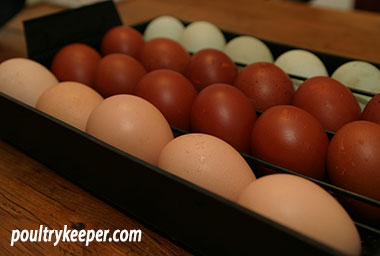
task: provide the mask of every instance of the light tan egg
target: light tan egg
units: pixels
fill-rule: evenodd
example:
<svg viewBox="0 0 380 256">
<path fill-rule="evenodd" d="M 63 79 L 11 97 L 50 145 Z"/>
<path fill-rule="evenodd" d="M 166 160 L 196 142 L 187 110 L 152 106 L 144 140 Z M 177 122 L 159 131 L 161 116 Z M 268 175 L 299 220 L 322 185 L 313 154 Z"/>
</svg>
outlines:
<svg viewBox="0 0 380 256">
<path fill-rule="evenodd" d="M 154 165 L 157 165 L 159 155 L 164 146 L 173 139 L 173 134 L 167 121 L 161 112 L 153 105 L 144 99 L 133 95 L 120 94 L 107 98 L 94 109 L 87 122 L 86 131 L 95 137 L 111 145 L 136 157 L 146 161 Z"/>
<path fill-rule="evenodd" d="M 61 82 L 47 89 L 39 98 L 36 104 L 36 108 L 79 129 L 84 131 L 85 129 L 88 118 L 93 109 L 103 100 L 102 96 L 93 89 L 86 85 L 76 82 Z"/>
<path fill-rule="evenodd" d="M 344 253 L 348 255 L 360 255 L 361 251 L 361 243 L 358 231 L 353 221 L 341 205 L 326 191 L 314 183 L 298 176 L 286 174 L 272 174 L 258 179 L 245 188 L 239 196 L 238 203 L 251 210 L 317 241 Z"/>
<path fill-rule="evenodd" d="M 178 137 L 166 145 L 159 156 L 158 166 L 163 169 L 173 174 L 204 188 L 230 200 L 236 200 L 239 193 L 251 182 L 256 179 L 254 174 L 245 160 L 232 146 L 220 139 L 211 135 L 196 133 L 192 133 Z"/>
<path fill-rule="evenodd" d="M 8 95 L 24 103 L 34 107 L 40 95 L 48 88 L 58 83 L 58 81 L 54 75 L 45 67 L 35 61 L 24 58 L 13 58 L 5 61 L 0 64 L 0 92 Z"/>
</svg>

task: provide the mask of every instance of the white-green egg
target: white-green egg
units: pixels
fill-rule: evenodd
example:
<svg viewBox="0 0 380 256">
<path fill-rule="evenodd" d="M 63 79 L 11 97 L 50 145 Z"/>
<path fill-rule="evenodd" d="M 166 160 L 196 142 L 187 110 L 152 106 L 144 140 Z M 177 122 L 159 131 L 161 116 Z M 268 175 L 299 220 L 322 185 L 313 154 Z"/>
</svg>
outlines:
<svg viewBox="0 0 380 256">
<path fill-rule="evenodd" d="M 188 25 L 184 30 L 180 39 L 181 44 L 188 52 L 194 53 L 200 50 L 208 48 L 220 50 L 222 51 L 226 43 L 226 39 L 220 29 L 213 24 L 209 22 L 205 21 L 195 21 Z"/>
<path fill-rule="evenodd" d="M 331 77 L 337 80 L 346 86 L 352 88 L 358 89 L 376 94 L 380 93 L 380 70 L 375 66 L 367 62 L 363 61 L 351 61 L 342 65 L 334 71 Z M 359 104 L 363 110 L 365 106 L 371 98 L 371 97 L 366 96 L 358 94 L 355 94 L 356 99 L 358 100 Z"/>
<path fill-rule="evenodd" d="M 328 76 L 327 70 L 323 62 L 314 54 L 308 51 L 300 49 L 296 49 L 285 52 L 281 55 L 275 60 L 274 64 L 282 69 L 286 73 L 298 76 L 305 78 L 309 78 L 317 76 Z M 293 84 L 296 90 L 303 81 L 296 79 L 292 79 Z"/>
<path fill-rule="evenodd" d="M 159 16 L 151 21 L 146 28 L 144 32 L 144 37 L 145 41 L 148 41 L 152 39 L 159 38 L 166 38 L 171 39 L 178 42 L 183 32 L 185 26 L 184 25 L 180 20 L 174 17 L 170 16 Z"/>
<path fill-rule="evenodd" d="M 259 62 L 268 62 L 273 63 L 273 56 L 270 50 L 265 43 L 258 39 L 254 37 L 250 36 L 240 36 L 236 37 L 227 43 L 224 48 L 224 52 L 235 62 L 242 64 L 248 65 L 252 63 Z"/>
</svg>

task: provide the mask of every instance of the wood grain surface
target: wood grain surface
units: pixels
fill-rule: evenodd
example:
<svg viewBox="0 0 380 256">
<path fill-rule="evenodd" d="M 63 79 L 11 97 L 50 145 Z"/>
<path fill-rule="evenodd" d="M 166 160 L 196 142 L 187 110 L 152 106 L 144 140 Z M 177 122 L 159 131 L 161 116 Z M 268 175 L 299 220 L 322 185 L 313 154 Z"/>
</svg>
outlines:
<svg viewBox="0 0 380 256">
<path fill-rule="evenodd" d="M 125 255 L 189 255 L 189 253 L 160 236 L 91 195 L 77 186 L 66 180 L 44 166 L 0 140 L 0 255 Z M 82 243 L 59 243 L 56 247 L 51 243 L 34 243 L 30 242 L 24 243 L 18 242 L 12 247 L 10 246 L 11 236 L 11 230 L 16 229 L 38 230 L 40 225 L 53 229 L 63 229 L 65 224 L 70 229 L 107 229 L 111 232 L 117 229 L 142 229 L 142 238 L 140 243 L 108 243 L 93 242 L 87 247 Z"/>
<path fill-rule="evenodd" d="M 0 255 L 189 255 L 187 251 L 165 238 L 148 229 L 117 210 L 106 204 L 6 143 L 0 140 Z M 207 20 L 226 30 L 253 35 L 265 39 L 344 56 L 380 63 L 380 15 L 364 12 L 347 12 L 310 8 L 306 5 L 279 1 L 249 0 L 225 0 L 213 1 L 191 0 L 128 0 L 118 4 L 118 10 L 124 24 L 132 24 L 144 21 L 163 14 L 173 15 L 185 20 Z M 62 243 L 55 247 L 50 243 L 17 243 L 14 247 L 10 247 L 11 229 L 38 229 L 41 224 L 50 228 L 62 229 L 64 225 L 79 227 L 83 224 L 86 229 L 143 229 L 143 235 L 141 243 L 93 243 L 87 247 L 80 243 Z M 43 4 L 26 8 L 3 27 L 0 30 L 0 61 L 13 57 L 26 57 L 26 50 L 21 21 L 62 10 L 58 7 Z"/>
</svg>

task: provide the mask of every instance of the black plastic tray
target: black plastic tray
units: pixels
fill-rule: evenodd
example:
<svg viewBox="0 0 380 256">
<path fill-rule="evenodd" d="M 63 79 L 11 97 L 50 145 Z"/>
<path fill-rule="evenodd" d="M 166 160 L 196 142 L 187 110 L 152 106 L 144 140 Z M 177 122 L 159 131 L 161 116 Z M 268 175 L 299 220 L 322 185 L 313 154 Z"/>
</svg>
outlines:
<svg viewBox="0 0 380 256">
<path fill-rule="evenodd" d="M 338 252 L 302 235 L 207 191 L 104 143 L 89 135 L 35 109 L 0 93 L 0 115 L 4 121 L 0 127 L 0 137 L 46 165 L 154 230 L 196 253 L 210 255 L 274 254 L 279 255 L 287 254 L 302 255 L 340 255 Z M 113 3 L 108 1 L 31 20 L 25 21 L 24 25 L 29 57 L 49 67 L 53 56 L 60 48 L 69 43 L 78 42 L 86 43 L 99 50 L 100 39 L 108 29 L 121 23 L 119 16 Z M 364 240 L 364 255 L 374 255 L 378 249 L 377 244 L 378 233 L 363 228 Z M 350 59 L 320 53 L 316 53 L 326 64 L 329 72 Z M 275 57 L 292 47 L 265 41 L 270 48 Z M 261 160 L 244 155 L 252 167 Z M 149 21 L 135 26 L 138 30 L 143 31 Z M 224 32 L 228 39 L 238 35 L 230 32 Z M 289 171 L 274 167 L 281 171 Z"/>
</svg>

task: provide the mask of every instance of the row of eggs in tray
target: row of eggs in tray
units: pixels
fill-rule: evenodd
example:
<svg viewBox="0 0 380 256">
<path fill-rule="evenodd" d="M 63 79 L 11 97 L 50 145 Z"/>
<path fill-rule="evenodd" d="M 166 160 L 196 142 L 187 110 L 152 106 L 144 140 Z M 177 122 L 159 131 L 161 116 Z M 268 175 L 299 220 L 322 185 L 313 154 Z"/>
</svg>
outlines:
<svg viewBox="0 0 380 256">
<path fill-rule="evenodd" d="M 137 157 L 276 221 L 338 250 L 351 255 L 359 255 L 361 250 L 360 237 L 352 220 L 345 210 L 329 193 L 308 180 L 288 174 L 275 174 L 257 178 L 239 152 L 249 153 L 273 164 L 319 179 L 325 179 L 326 165 L 331 183 L 380 201 L 380 156 L 380 125 L 374 122 L 359 121 L 360 109 L 352 93 L 342 84 L 332 78 L 319 76 L 308 79 L 294 94 L 294 86 L 286 73 L 272 63 L 260 61 L 249 65 L 238 72 L 237 67 L 225 53 L 216 49 L 197 49 L 191 57 L 182 45 L 169 38 L 174 28 L 152 32 L 152 28 L 175 18 L 164 16 L 151 21 L 144 34 L 146 42 L 138 31 L 123 26 L 115 27 L 105 34 L 100 47 L 104 57 L 89 46 L 77 43 L 66 46 L 55 55 L 52 64 L 52 72 L 35 61 L 21 58 L 9 59 L 0 64 L 0 91 L 61 120 L 93 136 Z M 341 198 L 352 214 L 375 227 L 380 227 L 380 209 L 346 198 Z M 330 143 L 324 130 L 329 122 L 339 124 L 331 129 L 337 132 Z M 174 138 L 170 125 L 194 132 Z M 372 98 L 371 116 L 379 116 L 378 98 L 375 102 Z M 303 50 L 293 50 L 298 54 L 317 57 Z M 268 168 L 258 167 L 258 171 L 265 173 L 272 172 Z M 319 113 L 328 113 L 326 124 Z M 263 111 L 260 117 L 256 116 L 255 108 Z M 295 97 L 299 99 L 297 106 L 292 106 Z M 208 26 L 215 27 L 206 22 L 194 23 Z M 201 40 L 212 32 L 208 31 L 202 35 Z M 341 116 L 350 116 L 342 122 Z M 251 88 L 261 88 L 258 92 Z"/>
<path fill-rule="evenodd" d="M 178 42 L 188 51 L 193 53 L 205 48 L 211 48 L 220 50 L 227 54 L 234 62 L 246 65 L 256 62 L 268 62 L 273 63 L 287 73 L 301 77 L 306 78 L 317 76 L 328 76 L 328 72 L 322 61 L 318 57 L 312 53 L 307 51 L 297 49 L 286 52 L 274 60 L 273 56 L 269 48 L 260 40 L 251 36 L 238 36 L 227 42 L 223 34 L 219 28 L 211 23 L 204 21 L 198 21 L 191 23 L 185 27 L 181 21 L 176 18 L 169 16 L 161 16 L 152 20 L 148 25 L 144 32 L 144 37 L 146 41 L 160 37 L 164 37 L 169 38 Z M 353 61 L 343 65 L 334 71 L 331 77 L 351 88 L 361 89 L 375 94 L 380 93 L 380 70 L 373 65 L 369 63 L 361 61 Z M 370 98 L 362 95 L 356 95 L 362 110 Z M 295 87 L 299 87 L 300 81 L 293 80 Z"/>
</svg>

